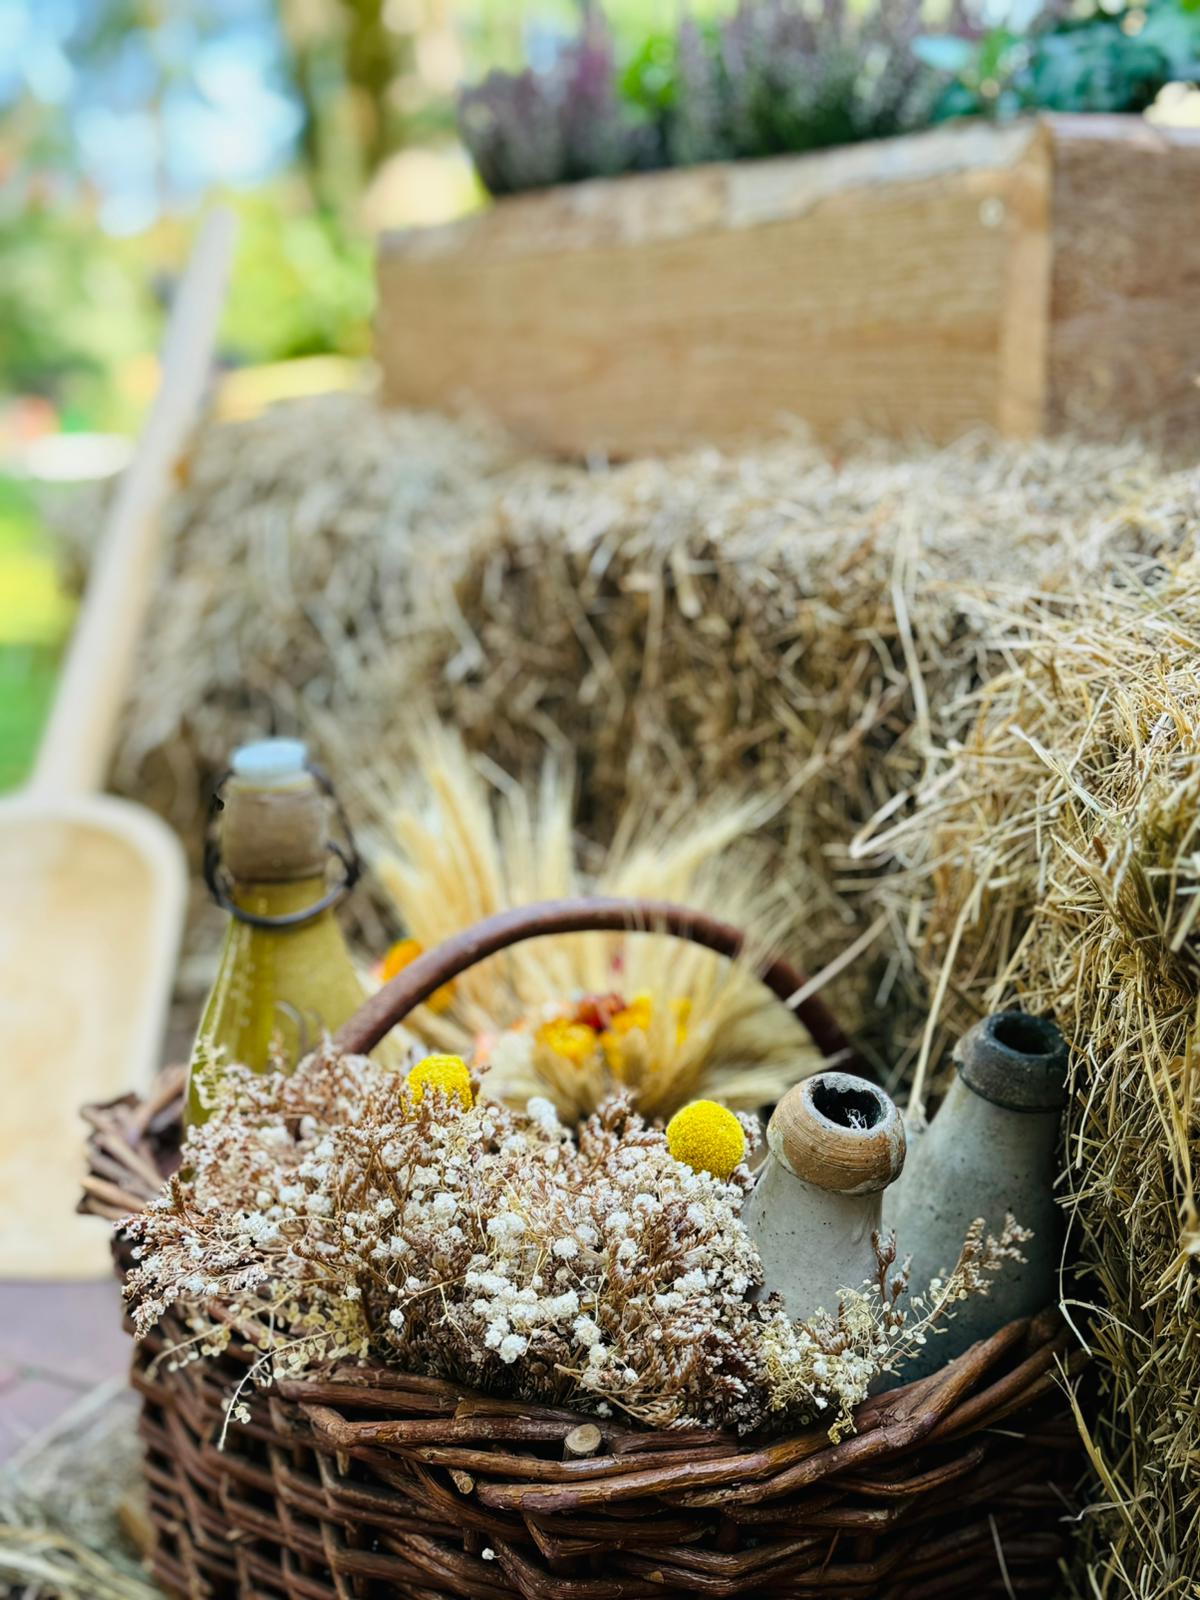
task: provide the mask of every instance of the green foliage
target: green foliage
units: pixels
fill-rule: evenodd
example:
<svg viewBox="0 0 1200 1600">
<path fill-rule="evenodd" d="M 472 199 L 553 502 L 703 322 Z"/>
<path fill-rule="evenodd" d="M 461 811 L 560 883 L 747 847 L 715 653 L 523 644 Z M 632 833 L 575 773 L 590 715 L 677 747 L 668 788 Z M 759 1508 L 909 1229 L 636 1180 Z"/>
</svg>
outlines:
<svg viewBox="0 0 1200 1600">
<path fill-rule="evenodd" d="M 127 429 L 136 426 L 147 396 L 145 381 L 126 383 L 125 378 L 159 343 L 164 299 L 173 283 L 164 263 L 186 259 L 186 240 L 174 224 L 125 240 L 110 239 L 79 213 L 29 210 L 0 219 L 0 390 L 48 397 L 61 414 L 89 427 Z M 315 354 L 359 355 L 369 350 L 373 287 L 370 241 L 348 233 L 337 220 L 314 210 L 301 183 L 284 184 L 229 199 L 240 218 L 238 251 L 221 334 L 222 352 L 240 362 L 268 362 Z"/>
<path fill-rule="evenodd" d="M 33 499 L 22 482 L 0 474 L 0 794 L 27 778 L 56 681 L 58 655 L 70 621 L 71 607 L 59 590 L 56 564 L 39 519 Z"/>
<path fill-rule="evenodd" d="M 679 72 L 677 40 L 668 33 L 655 33 L 640 42 L 620 76 L 619 85 L 622 97 L 652 118 L 665 118 L 679 99 Z"/>
<path fill-rule="evenodd" d="M 57 654 L 45 648 L 0 643 L 0 793 L 13 789 L 26 780 L 32 768 L 42 729 L 51 706 L 57 675 Z"/>
<path fill-rule="evenodd" d="M 114 367 L 155 345 L 159 316 L 147 276 L 130 270 L 129 251 L 96 231 L 87 218 L 61 210 L 35 209 L 0 214 L 0 386 L 14 392 L 43 395 L 62 407 L 102 426 L 126 422 L 108 377 Z"/>
<path fill-rule="evenodd" d="M 324 353 L 359 355 L 369 350 L 373 292 L 372 253 L 368 239 L 349 235 L 335 219 L 291 202 L 286 188 L 265 189 L 233 201 L 240 221 L 238 251 L 222 331 L 222 341 L 230 353 L 243 362 L 267 362 Z"/>
<path fill-rule="evenodd" d="M 1145 110 L 1166 83 L 1200 79 L 1200 7 L 1195 0 L 1151 0 L 1114 13 L 1098 11 L 1086 16 L 1043 21 L 1024 36 L 996 28 L 977 40 L 932 38 L 917 40 L 916 51 L 928 65 L 952 75 L 934 109 L 935 120 L 971 115 L 1006 117 L 1032 110 L 1125 113 Z"/>
</svg>

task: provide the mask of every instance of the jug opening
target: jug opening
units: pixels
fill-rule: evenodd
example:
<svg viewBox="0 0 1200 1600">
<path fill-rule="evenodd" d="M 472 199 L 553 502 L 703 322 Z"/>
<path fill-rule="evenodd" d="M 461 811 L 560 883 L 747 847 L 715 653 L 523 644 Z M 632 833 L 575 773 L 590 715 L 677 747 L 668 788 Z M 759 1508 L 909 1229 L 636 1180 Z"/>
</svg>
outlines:
<svg viewBox="0 0 1200 1600">
<path fill-rule="evenodd" d="M 1028 1056 L 1043 1056 L 1056 1054 L 1061 1047 L 1061 1039 L 1053 1023 L 1021 1012 L 1011 1011 L 998 1014 L 991 1020 L 990 1031 L 996 1042 L 1015 1053 Z"/>
<path fill-rule="evenodd" d="M 831 1081 L 827 1078 L 819 1078 L 812 1083 L 812 1106 L 825 1120 L 839 1127 L 861 1131 L 868 1131 L 879 1123 L 883 1115 L 883 1108 L 877 1096 L 867 1087 L 858 1087 L 845 1082 Z"/>
<path fill-rule="evenodd" d="M 1054 1020 L 1011 1010 L 990 1015 L 975 1025 L 959 1042 L 954 1053 L 961 1079 L 965 1086 L 985 1100 L 1008 1110 L 1027 1112 L 1052 1112 L 1060 1110 L 1065 1100 L 1069 1052 Z"/>
</svg>

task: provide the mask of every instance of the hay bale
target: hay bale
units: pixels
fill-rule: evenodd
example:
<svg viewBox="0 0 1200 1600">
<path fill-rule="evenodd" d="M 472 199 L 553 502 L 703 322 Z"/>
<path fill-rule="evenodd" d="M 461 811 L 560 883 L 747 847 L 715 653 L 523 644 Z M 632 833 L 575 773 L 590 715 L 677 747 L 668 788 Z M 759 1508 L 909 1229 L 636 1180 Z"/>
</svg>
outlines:
<svg viewBox="0 0 1200 1600">
<path fill-rule="evenodd" d="M 874 449 L 835 464 L 800 440 L 783 440 L 740 458 L 701 453 L 673 462 L 644 461 L 601 475 L 522 463 L 501 477 L 487 512 L 451 533 L 450 558 L 418 568 L 418 580 L 455 624 L 428 652 L 424 667 L 440 708 L 480 748 L 514 772 L 530 771 L 547 743 L 569 745 L 580 765 L 583 824 L 601 837 L 629 793 L 651 805 L 657 792 L 706 794 L 739 778 L 765 795 L 787 796 L 774 825 L 782 876 L 793 893 L 792 945 L 807 966 L 820 967 L 869 924 L 879 863 L 848 856 L 856 828 L 925 780 L 939 749 L 970 725 L 970 693 L 1004 662 L 978 609 L 981 595 L 1007 587 L 1015 597 L 1097 584 L 1130 552 L 1170 545 L 1177 533 L 1154 461 L 1133 447 L 1117 453 L 1059 445 L 1017 450 L 975 442 L 914 457 Z M 835 1003 L 864 1017 L 866 1047 L 893 1084 L 903 1082 L 923 1039 L 923 991 L 905 981 L 906 929 L 902 924 L 834 988 Z"/>
<path fill-rule="evenodd" d="M 877 448 L 837 462 L 796 436 L 734 458 L 708 452 L 603 471 L 525 459 L 481 426 L 379 410 L 359 395 L 282 406 L 251 423 L 212 428 L 201 442 L 166 527 L 168 553 L 117 760 L 116 786 L 155 805 L 197 846 L 200 798 L 235 740 L 271 729 L 308 733 L 347 787 L 359 778 L 358 820 L 370 817 L 369 794 L 402 767 L 415 702 L 427 695 L 476 747 L 522 778 L 533 773 L 547 747 L 572 750 L 578 763 L 581 826 L 602 842 L 628 796 L 639 802 L 740 781 L 781 799 L 774 831 L 794 898 L 793 937 L 800 959 L 819 967 L 857 934 L 869 871 L 831 858 L 881 803 L 921 779 L 933 723 L 987 671 L 987 650 L 969 616 L 974 590 L 1021 567 L 1021 582 L 1054 588 L 1147 536 L 1137 508 L 1156 482 L 1156 463 L 1134 445 L 1116 453 L 1059 445 L 1021 451 L 976 441 L 911 457 Z M 860 983 L 841 982 L 841 1004 L 889 1011 L 889 1038 L 875 1054 L 899 1080 L 914 1050 L 894 952 Z M 377 949 L 389 929 L 367 926 Z"/>
<path fill-rule="evenodd" d="M 196 846 L 207 784 L 222 770 L 232 742 L 266 732 L 300 729 L 334 745 L 347 773 L 374 768 L 374 753 L 404 713 L 410 696 L 412 650 L 425 626 L 423 600 L 410 583 L 414 542 L 437 540 L 443 528 L 488 499 L 491 478 L 514 457 L 511 444 L 487 428 L 424 415 L 382 412 L 365 396 L 346 394 L 278 405 L 250 422 L 214 426 L 202 434 L 165 520 L 165 552 L 115 761 L 114 785 L 151 803 Z"/>
<path fill-rule="evenodd" d="M 1200 558 L 1190 553 L 1168 565 L 1135 560 L 1105 589 L 1058 602 L 987 608 L 997 639 L 1008 639 L 1014 665 L 981 690 L 974 729 L 937 790 L 892 839 L 906 870 L 887 890 L 893 896 L 923 895 L 917 919 L 922 966 L 935 993 L 945 993 L 941 1020 L 955 1023 L 1016 993 L 1029 1007 L 1054 1011 L 1074 1049 L 1064 1177 L 1072 1241 L 1084 1269 L 1072 1318 L 1097 1357 L 1101 1401 L 1087 1425 L 1104 1508 L 1083 1523 L 1089 1593 L 1190 1597 L 1200 1589 L 1199 1409 L 1200 1247 L 1200 838 Z M 1180 516 L 1194 531 L 1200 504 L 1193 482 L 1179 503 Z"/>
</svg>

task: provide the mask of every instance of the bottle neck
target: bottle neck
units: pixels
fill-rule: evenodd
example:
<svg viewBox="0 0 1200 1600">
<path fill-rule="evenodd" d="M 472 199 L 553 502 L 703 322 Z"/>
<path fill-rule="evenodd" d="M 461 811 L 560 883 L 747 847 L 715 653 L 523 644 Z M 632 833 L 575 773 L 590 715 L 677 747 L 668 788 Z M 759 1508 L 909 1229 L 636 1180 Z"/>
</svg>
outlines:
<svg viewBox="0 0 1200 1600">
<path fill-rule="evenodd" d="M 956 1138 L 969 1137 L 984 1141 L 1009 1140 L 1028 1143 L 1031 1150 L 1055 1140 L 1061 1113 L 1057 1110 L 1013 1110 L 988 1099 L 970 1086 L 957 1073 L 931 1124 L 944 1137 Z"/>
<path fill-rule="evenodd" d="M 258 786 L 232 780 L 228 786 L 220 840 L 224 862 L 234 884 L 234 898 L 240 905 L 243 892 L 258 892 L 270 885 L 309 885 L 323 882 L 327 855 L 328 819 L 326 803 L 310 774 L 305 773 L 286 785 Z"/>
<path fill-rule="evenodd" d="M 323 874 L 308 877 L 274 881 L 266 880 L 256 882 L 240 881 L 234 885 L 231 895 L 232 902 L 240 909 L 255 916 L 284 917 L 293 915 L 317 904 L 326 893 L 326 881 Z M 334 916 L 332 907 L 327 907 L 311 921 L 318 922 Z M 311 923 L 301 923 L 293 930 L 273 930 L 277 932 L 298 931 Z"/>
<path fill-rule="evenodd" d="M 1059 1113 L 1065 1102 L 1068 1054 L 1063 1035 L 1051 1019 L 1013 1010 L 989 1014 L 964 1035 L 955 1052 L 959 1081 L 975 1094 L 1003 1109 L 1023 1114 Z"/>
<path fill-rule="evenodd" d="M 845 1195 L 859 1195 L 884 1190 L 899 1174 L 906 1156 L 903 1123 L 892 1101 L 881 1088 L 860 1078 L 837 1071 L 825 1071 L 794 1085 L 779 1102 L 768 1123 L 767 1144 L 773 1158 L 796 1178 L 818 1189 Z"/>
<path fill-rule="evenodd" d="M 759 1198 L 768 1211 L 775 1202 L 796 1208 L 802 1212 L 807 1221 L 825 1228 L 833 1218 L 852 1216 L 874 1217 L 877 1223 L 882 1210 L 883 1190 L 877 1188 L 846 1191 L 828 1188 L 796 1174 L 787 1163 L 770 1153 L 761 1170 L 755 1188 L 762 1190 Z"/>
</svg>

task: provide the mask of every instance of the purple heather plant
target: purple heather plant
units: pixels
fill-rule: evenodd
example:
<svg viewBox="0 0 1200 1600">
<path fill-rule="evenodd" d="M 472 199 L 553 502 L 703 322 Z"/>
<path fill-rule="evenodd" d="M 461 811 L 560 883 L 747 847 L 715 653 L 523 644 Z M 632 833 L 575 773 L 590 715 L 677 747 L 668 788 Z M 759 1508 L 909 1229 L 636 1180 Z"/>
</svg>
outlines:
<svg viewBox="0 0 1200 1600">
<path fill-rule="evenodd" d="M 550 72 L 493 73 L 460 96 L 459 127 L 484 183 L 495 194 L 661 165 L 685 166 L 707 161 L 809 150 L 911 131 L 931 123 L 944 76 L 923 61 L 913 46 L 926 33 L 924 0 L 873 0 L 862 10 L 848 0 L 741 0 L 735 13 L 711 26 L 685 16 L 673 40 L 654 41 L 655 72 L 667 74 L 650 95 L 642 94 L 636 71 L 621 79 L 610 29 L 596 9 L 588 7 L 581 37 L 564 49 Z M 965 19 L 956 0 L 946 27 L 961 31 Z"/>
<path fill-rule="evenodd" d="M 844 0 L 823 0 L 819 14 L 790 0 L 744 0 L 719 33 L 718 46 L 730 145 L 736 156 L 751 157 L 843 144 L 905 132 L 929 122 L 937 80 L 921 63 L 912 48 L 921 31 L 924 0 L 881 0 L 861 11 Z"/>
<path fill-rule="evenodd" d="M 674 96 L 665 119 L 664 144 L 670 166 L 685 166 L 726 159 L 735 154 L 725 107 L 726 96 L 719 53 L 710 35 L 689 16 L 681 24 L 677 37 L 675 59 L 676 85 Z"/>
<path fill-rule="evenodd" d="M 596 176 L 609 176 L 656 164 L 659 137 L 651 123 L 619 94 L 614 41 L 603 16 L 589 7 L 581 35 L 560 53 L 553 71 L 540 73 L 528 68 L 516 74 L 493 71 L 478 85 L 464 90 L 458 99 L 459 131 L 489 192 L 498 195 Z"/>
</svg>

